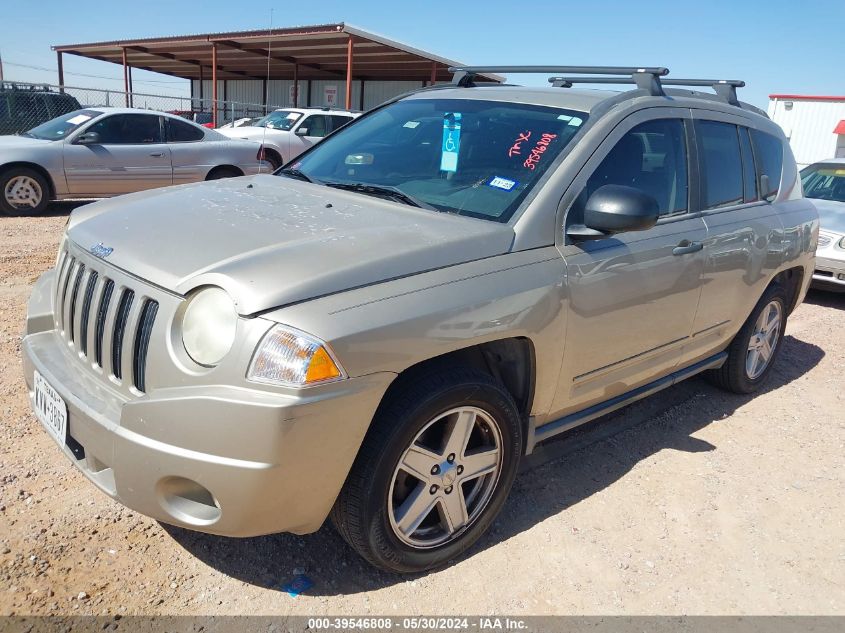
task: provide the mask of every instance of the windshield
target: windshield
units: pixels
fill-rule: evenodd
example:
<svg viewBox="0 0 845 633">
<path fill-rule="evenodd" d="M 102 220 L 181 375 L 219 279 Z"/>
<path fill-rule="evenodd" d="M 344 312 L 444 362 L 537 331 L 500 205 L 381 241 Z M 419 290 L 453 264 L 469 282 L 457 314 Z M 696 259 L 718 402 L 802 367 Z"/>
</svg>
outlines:
<svg viewBox="0 0 845 633">
<path fill-rule="evenodd" d="M 812 198 L 845 202 L 845 163 L 838 165 L 822 165 L 810 166 L 801 172 L 802 183 L 805 197 Z"/>
<path fill-rule="evenodd" d="M 355 186 L 354 191 L 378 195 L 377 188 L 398 190 L 400 196 L 385 196 L 441 211 L 502 222 L 508 221 L 527 194 L 577 132 L 588 116 L 584 113 L 549 107 L 480 100 L 411 99 L 395 103 L 360 119 L 322 142 L 290 167 L 301 175 L 330 186 Z"/>
<path fill-rule="evenodd" d="M 102 112 L 94 110 L 81 109 L 71 112 L 55 118 L 32 129 L 22 135 L 38 139 L 54 141 L 65 138 L 81 126 L 96 117 L 100 116 Z"/>
<path fill-rule="evenodd" d="M 286 131 L 291 129 L 302 116 L 302 113 L 284 110 L 277 110 L 255 121 L 251 126 L 258 127 L 265 127 L 269 129 L 273 129 Z"/>
</svg>

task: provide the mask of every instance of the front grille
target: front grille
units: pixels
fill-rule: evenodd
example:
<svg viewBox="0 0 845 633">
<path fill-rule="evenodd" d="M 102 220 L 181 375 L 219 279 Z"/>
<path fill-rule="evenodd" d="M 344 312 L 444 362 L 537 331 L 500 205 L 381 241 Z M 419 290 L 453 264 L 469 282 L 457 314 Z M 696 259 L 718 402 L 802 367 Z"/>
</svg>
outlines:
<svg viewBox="0 0 845 633">
<path fill-rule="evenodd" d="M 143 289 L 125 274 L 110 271 L 109 267 L 99 260 L 82 255 L 76 257 L 70 250 L 64 250 L 60 258 L 55 293 L 55 315 L 56 325 L 61 335 L 91 369 L 122 386 L 144 392 L 146 388 L 147 354 L 159 305 L 157 301 L 145 295 Z M 131 385 L 124 380 L 124 374 L 131 372 Z"/>
<path fill-rule="evenodd" d="M 820 233 L 818 239 L 818 248 L 823 248 L 828 246 L 832 241 L 832 237 L 828 235 Z"/>
</svg>

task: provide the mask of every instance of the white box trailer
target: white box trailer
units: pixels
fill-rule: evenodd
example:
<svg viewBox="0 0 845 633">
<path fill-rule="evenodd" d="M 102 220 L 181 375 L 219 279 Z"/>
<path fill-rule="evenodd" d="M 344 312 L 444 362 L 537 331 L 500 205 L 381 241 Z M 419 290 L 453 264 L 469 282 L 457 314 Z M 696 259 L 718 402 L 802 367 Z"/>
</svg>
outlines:
<svg viewBox="0 0 845 633">
<path fill-rule="evenodd" d="M 771 94 L 768 110 L 769 117 L 781 126 L 790 142 L 791 147 L 800 168 L 821 160 L 833 157 L 845 157 L 845 96 L 838 96 L 782 94 Z"/>
</svg>

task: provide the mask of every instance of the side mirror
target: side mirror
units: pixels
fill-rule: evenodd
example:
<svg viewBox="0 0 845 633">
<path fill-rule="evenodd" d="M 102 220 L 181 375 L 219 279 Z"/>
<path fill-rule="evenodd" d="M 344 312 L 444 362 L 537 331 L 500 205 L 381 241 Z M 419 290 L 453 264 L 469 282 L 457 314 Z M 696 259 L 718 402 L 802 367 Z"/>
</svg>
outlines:
<svg viewBox="0 0 845 633">
<path fill-rule="evenodd" d="M 584 225 L 572 225 L 566 233 L 574 239 L 601 239 L 616 233 L 649 229 L 655 225 L 659 216 L 659 206 L 656 199 L 636 188 L 620 185 L 604 185 L 595 191 L 588 199 L 584 209 Z"/>
<path fill-rule="evenodd" d="M 298 136 L 307 136 L 310 128 L 301 126 L 294 132 Z"/>
<path fill-rule="evenodd" d="M 88 145 L 91 144 L 100 144 L 100 135 L 96 132 L 85 132 L 78 137 L 75 141 L 76 144 Z"/>
</svg>

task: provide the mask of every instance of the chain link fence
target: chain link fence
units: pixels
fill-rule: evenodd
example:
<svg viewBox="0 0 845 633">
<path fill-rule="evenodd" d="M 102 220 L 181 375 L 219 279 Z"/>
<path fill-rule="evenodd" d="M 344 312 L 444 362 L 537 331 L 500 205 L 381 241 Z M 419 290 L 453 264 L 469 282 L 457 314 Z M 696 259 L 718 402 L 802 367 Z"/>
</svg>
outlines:
<svg viewBox="0 0 845 633">
<path fill-rule="evenodd" d="M 207 99 L 188 96 L 174 96 L 132 93 L 102 89 L 5 81 L 0 84 L 0 135 L 19 134 L 58 116 L 81 108 L 92 107 L 131 107 L 177 114 L 202 125 L 211 125 L 216 108 L 217 127 L 247 118 L 257 118 L 280 106 Z"/>
</svg>

